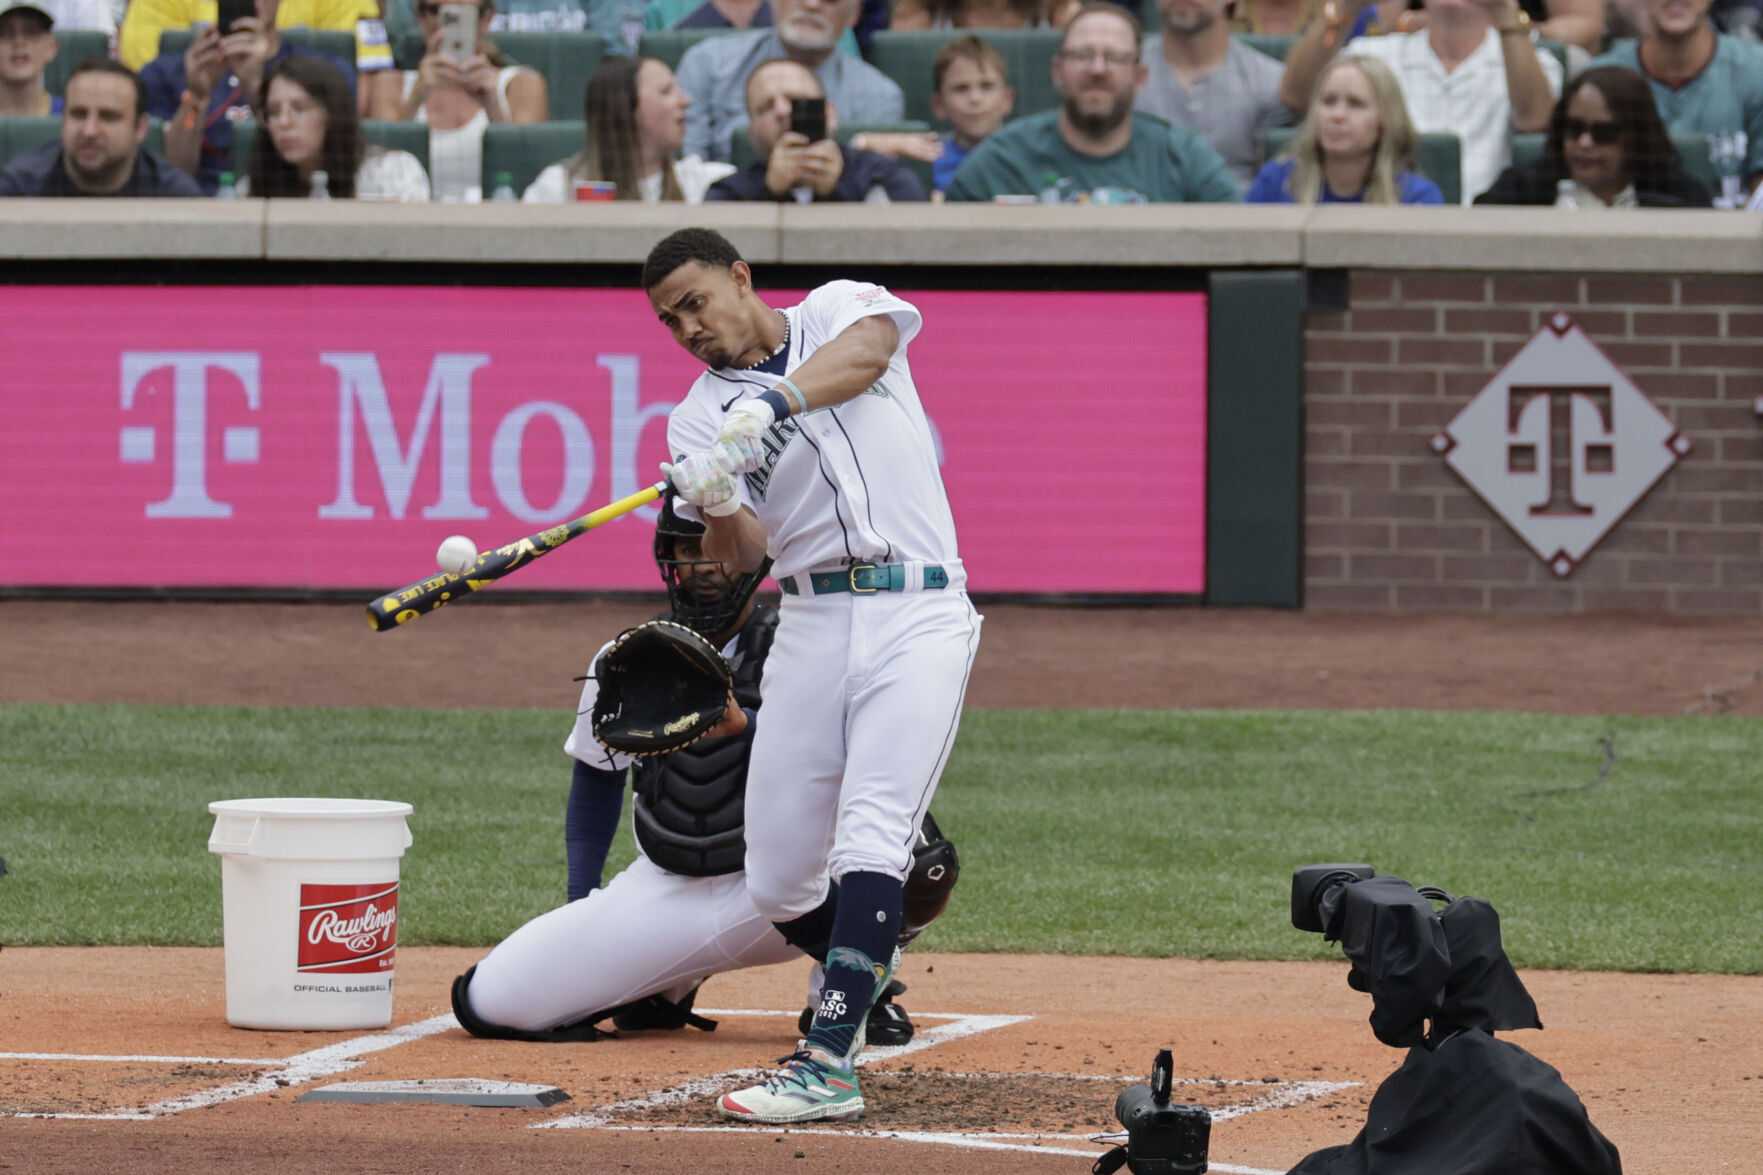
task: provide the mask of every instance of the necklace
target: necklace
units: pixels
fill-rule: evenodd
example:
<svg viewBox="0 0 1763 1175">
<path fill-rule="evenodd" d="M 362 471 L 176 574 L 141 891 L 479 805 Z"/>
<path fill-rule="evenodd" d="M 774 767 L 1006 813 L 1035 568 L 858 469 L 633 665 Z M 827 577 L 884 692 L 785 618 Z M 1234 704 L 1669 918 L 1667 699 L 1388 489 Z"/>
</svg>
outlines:
<svg viewBox="0 0 1763 1175">
<path fill-rule="evenodd" d="M 784 332 L 779 344 L 767 355 L 754 363 L 744 366 L 739 370 L 751 370 L 760 366 L 783 353 L 788 345 L 790 337 L 790 318 L 778 311 L 783 318 L 784 324 Z"/>
</svg>

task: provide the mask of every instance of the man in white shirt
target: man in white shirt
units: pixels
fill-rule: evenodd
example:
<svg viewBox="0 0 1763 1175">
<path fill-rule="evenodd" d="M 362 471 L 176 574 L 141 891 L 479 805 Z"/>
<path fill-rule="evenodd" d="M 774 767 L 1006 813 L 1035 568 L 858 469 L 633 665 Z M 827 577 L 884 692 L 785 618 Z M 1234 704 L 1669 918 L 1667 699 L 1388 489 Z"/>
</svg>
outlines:
<svg viewBox="0 0 1763 1175">
<path fill-rule="evenodd" d="M 1422 133 L 1454 133 L 1460 138 L 1462 153 L 1462 200 L 1466 205 L 1488 188 L 1510 161 L 1513 133 L 1545 131 L 1564 76 L 1559 61 L 1534 44 L 1529 18 L 1514 0 L 1425 0 L 1426 27 L 1416 32 L 1359 37 L 1345 43 L 1344 53 L 1379 58 L 1396 74 L 1416 129 Z M 1355 0 L 1332 0 L 1288 56 L 1280 98 L 1295 108 L 1307 109 L 1315 80 L 1363 5 Z"/>
</svg>

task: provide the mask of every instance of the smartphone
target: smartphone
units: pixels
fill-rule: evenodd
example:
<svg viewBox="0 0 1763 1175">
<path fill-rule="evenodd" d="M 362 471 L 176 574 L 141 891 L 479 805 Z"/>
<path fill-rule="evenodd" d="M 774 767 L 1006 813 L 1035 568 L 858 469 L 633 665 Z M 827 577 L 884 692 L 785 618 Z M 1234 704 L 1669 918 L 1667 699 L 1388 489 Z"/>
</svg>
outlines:
<svg viewBox="0 0 1763 1175">
<path fill-rule="evenodd" d="M 475 55 L 477 27 L 480 10 L 475 5 L 463 4 L 441 4 L 438 10 L 438 17 L 443 35 L 441 50 L 459 61 L 463 61 Z"/>
<path fill-rule="evenodd" d="M 256 16 L 255 0 L 218 0 L 218 28 L 223 35 L 231 32 L 233 24 L 240 18 Z"/>
<path fill-rule="evenodd" d="M 791 113 L 790 130 L 804 135 L 810 143 L 824 140 L 827 136 L 826 103 L 825 98 L 793 98 L 791 102 Z"/>
</svg>

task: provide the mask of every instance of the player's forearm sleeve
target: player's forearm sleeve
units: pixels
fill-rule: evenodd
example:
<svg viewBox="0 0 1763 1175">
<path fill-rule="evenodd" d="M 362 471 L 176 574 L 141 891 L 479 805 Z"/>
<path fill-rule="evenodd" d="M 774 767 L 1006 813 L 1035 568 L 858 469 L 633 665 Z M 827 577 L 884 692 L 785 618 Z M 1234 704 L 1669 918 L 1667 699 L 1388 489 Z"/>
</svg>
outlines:
<svg viewBox="0 0 1763 1175">
<path fill-rule="evenodd" d="M 607 856 L 620 819 L 623 796 L 623 773 L 595 769 L 577 760 L 566 812 L 565 840 L 568 869 L 568 899 L 573 902 L 585 896 L 600 885 Z"/>
</svg>

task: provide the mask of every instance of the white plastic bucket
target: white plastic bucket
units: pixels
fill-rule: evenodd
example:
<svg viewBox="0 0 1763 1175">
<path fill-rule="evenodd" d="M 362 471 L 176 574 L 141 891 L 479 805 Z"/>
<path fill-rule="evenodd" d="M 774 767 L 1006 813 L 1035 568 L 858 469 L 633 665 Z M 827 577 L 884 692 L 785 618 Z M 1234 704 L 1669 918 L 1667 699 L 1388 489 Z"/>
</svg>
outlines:
<svg viewBox="0 0 1763 1175">
<path fill-rule="evenodd" d="M 207 808 L 217 818 L 207 848 L 222 857 L 227 1022 L 239 1028 L 299 1030 L 381 1028 L 392 1019 L 400 857 L 412 841 L 406 820 L 414 808 L 401 802 L 320 798 L 263 798 L 212 802 Z"/>
</svg>

